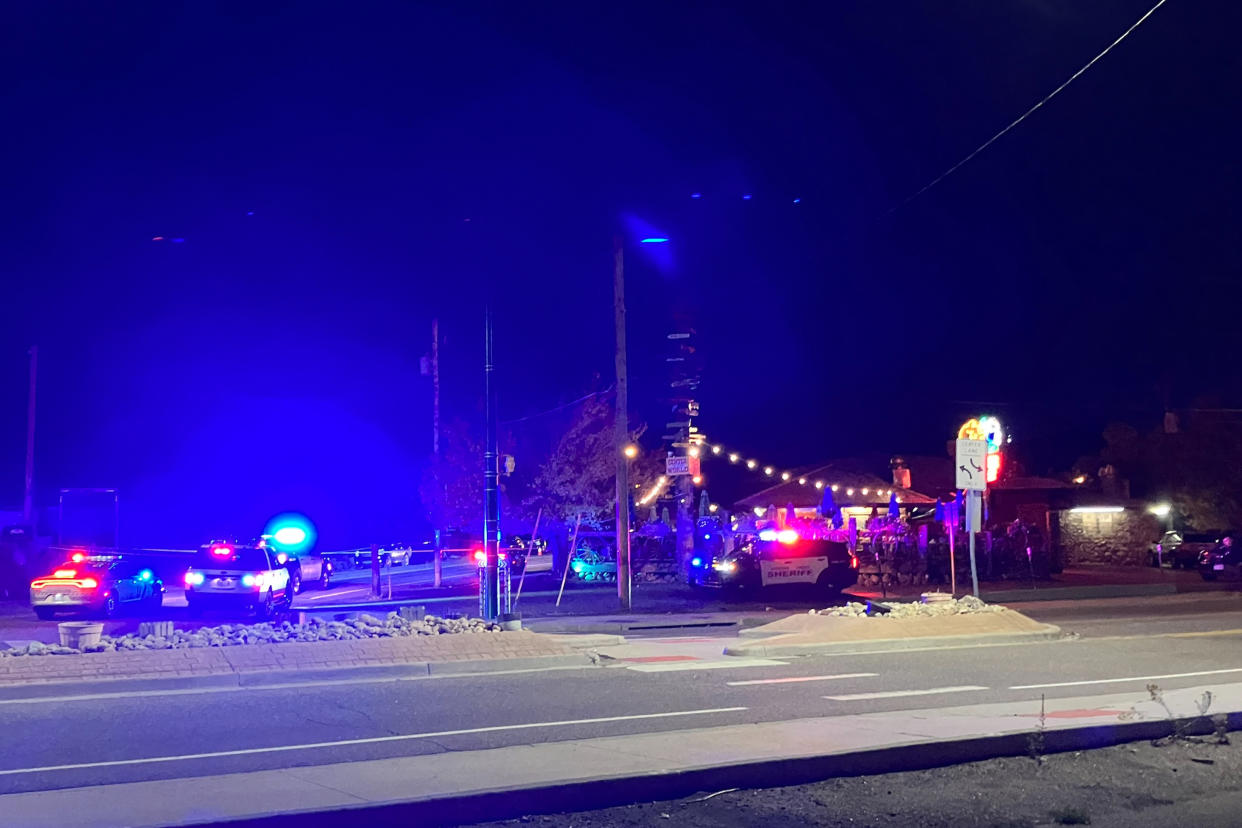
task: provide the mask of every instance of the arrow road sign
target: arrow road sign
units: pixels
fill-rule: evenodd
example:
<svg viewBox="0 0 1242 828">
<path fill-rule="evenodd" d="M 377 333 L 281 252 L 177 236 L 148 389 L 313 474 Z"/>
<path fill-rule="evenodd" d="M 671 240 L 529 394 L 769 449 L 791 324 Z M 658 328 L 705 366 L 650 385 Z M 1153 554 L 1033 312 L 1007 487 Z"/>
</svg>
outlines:
<svg viewBox="0 0 1242 828">
<path fill-rule="evenodd" d="M 982 491 L 986 489 L 986 476 L 985 471 L 987 447 L 986 440 L 957 439 L 956 444 L 956 488 L 967 490 Z"/>
</svg>

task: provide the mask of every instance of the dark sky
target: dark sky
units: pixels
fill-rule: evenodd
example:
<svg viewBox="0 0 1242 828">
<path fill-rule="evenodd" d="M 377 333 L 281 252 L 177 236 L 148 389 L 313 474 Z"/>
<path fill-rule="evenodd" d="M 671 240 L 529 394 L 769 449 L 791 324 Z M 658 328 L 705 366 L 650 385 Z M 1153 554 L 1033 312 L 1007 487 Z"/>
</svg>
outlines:
<svg viewBox="0 0 1242 828">
<path fill-rule="evenodd" d="M 1120 46 L 1024 124 L 928 193 L 890 215 L 889 211 L 1064 80 L 1144 13 L 1155 0 L 1052 0 L 724 4 L 65 3 L 11 2 L 3 29 L 4 197 L 0 202 L 5 311 L 0 336 L 0 509 L 20 504 L 27 345 L 41 346 L 38 489 L 45 504 L 60 486 L 117 485 L 131 542 L 176 542 L 245 529 L 284 508 L 309 511 L 329 546 L 406 532 L 418 522 L 413 486 L 429 446 L 428 386 L 418 369 L 435 315 L 445 330 L 446 417 L 478 415 L 483 295 L 496 295 L 503 418 L 523 417 L 611 381 L 611 235 L 646 225 L 673 239 L 657 263 L 634 243 L 627 252 L 633 406 L 660 429 L 660 349 L 672 308 L 690 303 L 706 360 L 702 426 L 711 437 L 778 464 L 803 465 L 865 450 L 938 453 L 964 415 L 987 408 L 1008 420 L 1032 470 L 1042 472 L 1094 449 L 1109 418 L 1154 424 L 1163 408 L 1206 395 L 1226 405 L 1241 405 L 1237 341 L 1240 5 L 1230 0 L 1171 0 Z"/>
</svg>

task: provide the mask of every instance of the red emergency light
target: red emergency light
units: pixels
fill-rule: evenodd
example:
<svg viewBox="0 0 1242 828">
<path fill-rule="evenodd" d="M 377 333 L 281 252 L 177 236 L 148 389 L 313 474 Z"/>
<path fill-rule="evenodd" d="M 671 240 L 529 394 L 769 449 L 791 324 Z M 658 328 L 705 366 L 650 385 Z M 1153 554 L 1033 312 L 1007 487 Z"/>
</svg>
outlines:
<svg viewBox="0 0 1242 828">
<path fill-rule="evenodd" d="M 232 547 L 225 545 L 220 545 L 214 546 L 210 550 L 213 555 L 222 556 L 229 556 L 233 554 L 233 550 Z"/>
</svg>

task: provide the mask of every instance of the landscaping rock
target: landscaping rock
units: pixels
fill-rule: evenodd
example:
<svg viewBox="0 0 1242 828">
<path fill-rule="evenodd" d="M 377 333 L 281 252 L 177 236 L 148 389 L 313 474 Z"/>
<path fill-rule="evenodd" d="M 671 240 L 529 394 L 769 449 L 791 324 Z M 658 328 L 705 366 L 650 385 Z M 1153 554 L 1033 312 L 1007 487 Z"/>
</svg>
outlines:
<svg viewBox="0 0 1242 828">
<path fill-rule="evenodd" d="M 347 622 L 312 619 L 304 624 L 262 622 L 253 624 L 227 624 L 190 631 L 168 629 L 169 635 L 156 635 L 144 630 L 142 635 L 132 634 L 116 637 L 102 636 L 100 642 L 82 650 L 32 641 L 20 649 L 0 650 L 0 658 L 48 655 L 63 655 L 121 650 L 126 651 L 236 646 L 270 645 L 282 643 L 450 634 L 481 634 L 501 632 L 500 625 L 470 618 L 448 619 L 427 615 L 417 619 L 403 616 L 394 612 L 381 619 L 366 612 Z"/>
</svg>

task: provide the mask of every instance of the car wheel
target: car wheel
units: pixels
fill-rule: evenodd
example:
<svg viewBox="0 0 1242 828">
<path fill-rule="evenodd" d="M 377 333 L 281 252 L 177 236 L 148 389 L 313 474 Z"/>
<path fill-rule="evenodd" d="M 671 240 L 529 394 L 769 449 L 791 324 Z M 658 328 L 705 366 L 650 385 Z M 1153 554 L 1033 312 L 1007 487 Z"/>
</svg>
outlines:
<svg viewBox="0 0 1242 828">
<path fill-rule="evenodd" d="M 274 595 L 271 589 L 269 589 L 262 603 L 257 606 L 256 613 L 260 619 L 268 619 L 272 618 L 275 612 L 275 604 Z"/>
<path fill-rule="evenodd" d="M 325 562 L 321 570 L 321 574 L 319 580 L 319 586 L 322 590 L 326 590 L 329 588 L 331 579 L 331 570 Z"/>
<path fill-rule="evenodd" d="M 290 602 L 293 596 L 301 593 L 302 589 L 302 580 L 300 571 L 295 571 L 290 573 L 288 588 Z"/>
<path fill-rule="evenodd" d="M 52 620 L 55 616 L 55 611 L 53 608 L 45 607 L 36 607 L 34 610 L 37 618 L 41 620 Z"/>
</svg>

